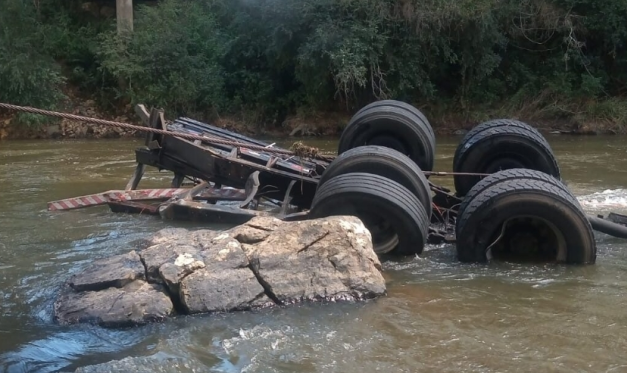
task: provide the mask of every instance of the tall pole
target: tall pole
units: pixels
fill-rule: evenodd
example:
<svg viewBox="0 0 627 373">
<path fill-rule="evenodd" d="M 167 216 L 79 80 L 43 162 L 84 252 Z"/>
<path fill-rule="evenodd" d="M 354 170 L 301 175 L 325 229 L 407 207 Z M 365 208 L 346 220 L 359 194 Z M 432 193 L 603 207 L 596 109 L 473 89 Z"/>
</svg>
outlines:
<svg viewBox="0 0 627 373">
<path fill-rule="evenodd" d="M 119 35 L 120 34 L 126 31 L 133 31 L 133 0 L 116 0 L 117 31 Z"/>
</svg>

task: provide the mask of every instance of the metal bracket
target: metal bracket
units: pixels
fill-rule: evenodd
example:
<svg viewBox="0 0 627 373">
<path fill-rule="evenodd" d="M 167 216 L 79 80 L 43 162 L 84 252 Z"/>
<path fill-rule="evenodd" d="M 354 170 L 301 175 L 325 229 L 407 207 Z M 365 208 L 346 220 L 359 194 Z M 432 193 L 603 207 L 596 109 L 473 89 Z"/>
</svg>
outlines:
<svg viewBox="0 0 627 373">
<path fill-rule="evenodd" d="M 132 177 L 131 178 L 128 182 L 125 189 L 127 191 L 136 190 L 145 172 L 146 166 L 146 165 L 139 163 L 138 163 Z"/>
<path fill-rule="evenodd" d="M 145 106 L 146 105 L 140 104 L 139 104 L 135 106 L 135 113 L 138 115 L 145 126 L 149 126 L 149 119 L 150 115 L 148 111 Z"/>
<path fill-rule="evenodd" d="M 190 201 L 192 201 L 194 197 L 204 189 L 208 188 L 211 185 L 206 181 L 204 181 L 199 184 L 195 186 L 188 191 L 184 194 L 179 197 L 179 199 Z"/>
<path fill-rule="evenodd" d="M 147 145 L 148 149 L 151 150 L 157 150 L 161 149 L 161 147 L 158 141 L 154 140 L 151 140 Z"/>
<path fill-rule="evenodd" d="M 292 199 L 291 195 L 291 191 L 296 182 L 296 180 L 291 180 L 290 183 L 288 187 L 281 206 L 280 217 L 282 218 L 286 216 L 287 214 L 287 210 Z"/>
<path fill-rule="evenodd" d="M 185 176 L 185 175 L 177 173 L 176 172 L 172 180 L 171 185 L 172 188 L 180 188 L 184 180 Z"/>
<path fill-rule="evenodd" d="M 279 159 L 278 157 L 270 156 L 270 157 L 266 165 L 267 168 L 272 168 L 277 163 Z"/>
<path fill-rule="evenodd" d="M 254 171 L 248 178 L 245 185 L 246 199 L 240 204 L 240 208 L 245 208 L 249 205 L 256 195 L 260 185 L 259 178 L 259 171 Z"/>
<path fill-rule="evenodd" d="M 140 104 L 135 107 L 136 114 L 140 117 L 143 124 L 148 127 L 154 128 L 159 119 L 159 112 L 153 108 L 149 114 L 144 105 Z M 128 182 L 125 189 L 127 191 L 136 190 L 145 172 L 146 166 L 143 164 L 138 163 L 133 175 Z M 160 148 L 159 142 L 153 133 L 147 133 L 145 140 L 145 146 L 152 150 L 156 148 Z"/>
</svg>

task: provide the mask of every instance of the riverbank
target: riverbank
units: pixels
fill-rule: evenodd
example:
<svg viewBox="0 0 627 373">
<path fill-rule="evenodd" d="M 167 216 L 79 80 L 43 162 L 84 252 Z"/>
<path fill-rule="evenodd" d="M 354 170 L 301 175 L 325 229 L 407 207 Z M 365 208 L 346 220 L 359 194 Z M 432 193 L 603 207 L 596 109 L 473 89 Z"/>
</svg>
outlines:
<svg viewBox="0 0 627 373">
<path fill-rule="evenodd" d="M 608 135 L 627 134 L 627 109 L 623 110 L 625 104 L 621 102 L 587 103 L 581 111 L 562 116 L 546 114 L 546 110 L 533 107 L 514 108 L 508 109 L 504 107 L 480 109 L 465 112 L 460 109 L 443 104 L 439 105 L 416 105 L 427 117 L 437 135 L 462 135 L 475 126 L 486 120 L 500 118 L 517 119 L 526 122 L 545 134 L 554 133 L 577 135 Z M 274 137 L 324 137 L 340 136 L 344 128 L 351 118 L 351 114 L 344 112 L 317 112 L 308 114 L 289 115 L 281 124 L 263 125 L 256 123 L 246 115 L 216 116 L 212 118 L 192 117 L 228 130 L 251 136 Z M 0 140 L 47 139 L 96 139 L 141 137 L 145 134 L 136 131 L 99 125 L 66 119 L 58 120 L 52 118 L 48 121 L 44 120 L 35 125 L 25 124 L 16 113 L 0 112 Z M 65 105 L 69 108 L 63 112 L 89 117 L 139 125 L 143 125 L 129 104 L 115 113 L 100 110 L 94 100 L 79 100 L 75 99 Z M 175 119 L 166 112 L 166 119 Z M 571 103 L 567 107 L 575 107 L 577 103 Z"/>
</svg>

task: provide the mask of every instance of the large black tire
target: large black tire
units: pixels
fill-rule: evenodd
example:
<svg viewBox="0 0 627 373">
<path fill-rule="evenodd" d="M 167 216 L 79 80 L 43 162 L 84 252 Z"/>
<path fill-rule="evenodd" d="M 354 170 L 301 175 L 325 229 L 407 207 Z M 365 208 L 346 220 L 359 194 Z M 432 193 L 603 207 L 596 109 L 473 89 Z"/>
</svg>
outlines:
<svg viewBox="0 0 627 373">
<path fill-rule="evenodd" d="M 432 198 L 428 181 L 419 166 L 409 158 L 403 154 L 393 149 L 381 146 L 368 145 L 351 149 L 343 153 L 336 158 L 323 173 L 318 185 L 318 189 L 329 180 L 339 175 L 351 173 L 368 173 L 378 175 L 392 180 L 402 185 L 415 195 L 421 202 L 430 220 L 432 211 Z"/>
<path fill-rule="evenodd" d="M 513 179 L 492 185 L 473 197 L 456 223 L 457 251 L 459 260 L 465 262 L 486 262 L 488 258 L 487 251 L 494 244 L 500 254 L 516 252 L 520 256 L 522 251 L 528 250 L 531 246 L 520 247 L 531 236 L 532 242 L 540 242 L 538 252 L 530 254 L 542 255 L 544 260 L 555 262 L 574 264 L 593 264 L 596 259 L 596 245 L 591 225 L 572 194 L 552 182 L 530 179 Z"/>
<path fill-rule="evenodd" d="M 489 175 L 473 186 L 471 190 L 465 196 L 457 212 L 457 216 L 462 216 L 469 203 L 478 195 L 487 189 L 497 184 L 517 179 L 536 180 L 546 182 L 552 184 L 561 189 L 570 195 L 571 193 L 565 184 L 561 181 L 552 176 L 539 171 L 528 169 L 507 169 L 509 170 L 502 171 Z M 578 206 L 580 206 L 578 201 L 573 196 L 573 202 Z"/>
<path fill-rule="evenodd" d="M 396 100 L 379 100 L 367 105 L 359 110 L 355 115 L 355 116 L 366 110 L 376 107 L 385 106 L 390 106 L 399 108 L 404 109 L 412 113 L 418 117 L 423 123 L 430 132 L 435 140 L 435 135 L 431 125 L 426 117 L 419 109 L 408 103 Z"/>
<path fill-rule="evenodd" d="M 454 161 L 453 171 L 460 173 L 480 173 L 489 174 L 508 169 L 517 168 L 523 168 L 541 171 L 560 180 L 560 170 L 553 152 L 544 137 L 526 128 L 501 124 L 503 125 L 493 125 L 462 141 L 458 147 Z M 454 179 L 457 196 L 465 196 L 475 184 L 482 178 L 478 176 L 456 175 Z"/>
<path fill-rule="evenodd" d="M 389 252 L 396 248 L 395 254 L 406 255 L 421 254 L 427 241 L 429 220 L 422 204 L 417 197 L 400 184 L 382 176 L 365 173 L 350 173 L 337 176 L 324 183 L 318 190 L 313 201 L 309 216 L 313 218 L 342 215 L 355 216 L 361 219 L 364 224 L 371 232 L 374 250 L 378 255 Z M 380 224 L 386 225 L 387 229 L 379 229 Z"/>
<path fill-rule="evenodd" d="M 464 144 L 477 134 L 484 131 L 492 128 L 501 127 L 519 128 L 527 130 L 535 135 L 540 138 L 548 145 L 545 138 L 536 129 L 529 125 L 523 122 L 517 120 L 505 119 L 494 119 L 482 123 L 471 129 L 463 138 L 455 153 L 453 163 L 455 165 L 459 156 L 459 152 L 464 148 L 460 144 Z"/>
<path fill-rule="evenodd" d="M 406 109 L 387 105 L 381 105 L 364 110 L 353 116 L 341 135 L 338 147 L 338 155 L 351 149 L 365 145 L 378 145 L 392 148 L 406 155 L 416 163 L 423 171 L 432 171 L 435 155 L 435 137 L 429 124 L 424 122 L 412 112 Z"/>
</svg>

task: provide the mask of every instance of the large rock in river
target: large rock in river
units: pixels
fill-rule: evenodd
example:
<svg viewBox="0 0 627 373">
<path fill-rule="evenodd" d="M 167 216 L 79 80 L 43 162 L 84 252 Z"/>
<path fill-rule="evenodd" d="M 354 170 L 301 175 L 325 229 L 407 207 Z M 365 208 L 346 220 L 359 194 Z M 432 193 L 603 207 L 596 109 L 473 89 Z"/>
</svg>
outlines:
<svg viewBox="0 0 627 373">
<path fill-rule="evenodd" d="M 308 300 L 353 300 L 371 298 L 385 293 L 385 281 L 380 271 L 380 263 L 372 248 L 371 236 L 361 221 L 354 217 L 334 217 L 296 222 L 285 222 L 269 217 L 257 217 L 242 225 L 226 231 L 170 229 L 159 231 L 142 250 L 95 262 L 83 272 L 71 277 L 64 291 L 55 304 L 55 316 L 60 323 L 94 322 L 104 325 L 118 325 L 137 324 L 160 319 L 177 312 L 188 314 L 245 310 L 280 304 L 288 304 Z"/>
</svg>

